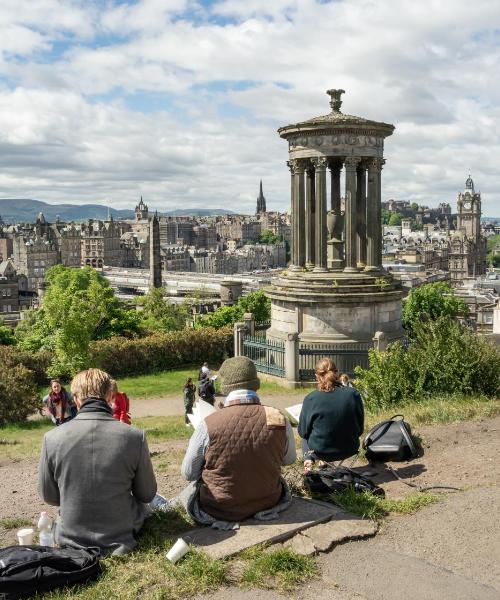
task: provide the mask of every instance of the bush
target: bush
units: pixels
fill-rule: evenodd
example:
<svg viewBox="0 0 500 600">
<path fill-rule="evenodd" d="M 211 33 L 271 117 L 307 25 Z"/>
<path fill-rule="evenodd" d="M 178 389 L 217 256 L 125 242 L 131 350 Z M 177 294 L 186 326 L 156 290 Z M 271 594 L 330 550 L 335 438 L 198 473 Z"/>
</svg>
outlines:
<svg viewBox="0 0 500 600">
<path fill-rule="evenodd" d="M 22 366 L 31 371 L 33 375 L 36 386 L 45 386 L 48 382 L 47 371 L 52 359 L 52 354 L 49 352 L 30 352 L 11 346 L 0 346 L 0 364 L 3 369 L 12 368 L 18 366 Z"/>
<path fill-rule="evenodd" d="M 19 364 L 12 367 L 3 365 L 0 369 L 0 426 L 12 423 L 24 421 L 28 416 L 41 407 L 41 403 L 37 391 L 34 372 Z"/>
<path fill-rule="evenodd" d="M 100 368 L 110 373 L 114 377 L 121 377 L 145 374 L 196 364 L 201 364 L 207 360 L 213 363 L 221 362 L 233 353 L 233 332 L 229 326 L 218 330 L 211 328 L 191 329 L 175 332 L 158 333 L 139 339 L 132 339 L 117 337 L 92 343 L 90 349 L 90 358 L 91 366 Z"/>
<path fill-rule="evenodd" d="M 407 349 L 399 342 L 392 344 L 386 352 L 369 351 L 370 369 L 356 368 L 357 384 L 370 410 L 387 409 L 410 402 L 426 400 L 436 394 L 477 394 L 495 398 L 500 392 L 500 353 L 497 347 L 483 337 L 479 336 L 453 319 L 442 317 L 436 321 L 424 323 L 415 328 L 413 341 Z"/>
</svg>

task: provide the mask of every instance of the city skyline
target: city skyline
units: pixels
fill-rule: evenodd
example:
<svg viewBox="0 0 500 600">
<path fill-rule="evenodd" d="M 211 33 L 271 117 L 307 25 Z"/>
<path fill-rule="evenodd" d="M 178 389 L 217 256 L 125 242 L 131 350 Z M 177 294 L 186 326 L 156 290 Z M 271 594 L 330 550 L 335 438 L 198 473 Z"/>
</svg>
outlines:
<svg viewBox="0 0 500 600">
<path fill-rule="evenodd" d="M 500 54 L 500 34 L 494 27 L 499 11 L 492 2 L 478 1 L 474 6 L 455 0 L 442 7 L 432 2 L 322 2 L 309 0 L 190 2 L 181 0 L 132 2 L 78 2 L 42 0 L 36 4 L 5 1 L 0 8 L 0 121 L 1 126 L 0 197 L 32 198 L 50 203 L 100 203 L 131 210 L 142 194 L 152 209 L 166 211 L 181 207 L 213 207 L 254 213 L 259 180 L 263 178 L 268 210 L 289 210 L 289 174 L 285 164 L 287 148 L 275 131 L 278 127 L 328 112 L 327 87 L 345 88 L 343 112 L 394 123 L 397 129 L 385 146 L 384 199 L 408 200 L 435 207 L 440 201 L 454 204 L 469 172 L 483 195 L 483 215 L 497 217 L 500 177 L 496 171 L 500 147 L 498 128 L 500 90 L 491 74 Z"/>
</svg>

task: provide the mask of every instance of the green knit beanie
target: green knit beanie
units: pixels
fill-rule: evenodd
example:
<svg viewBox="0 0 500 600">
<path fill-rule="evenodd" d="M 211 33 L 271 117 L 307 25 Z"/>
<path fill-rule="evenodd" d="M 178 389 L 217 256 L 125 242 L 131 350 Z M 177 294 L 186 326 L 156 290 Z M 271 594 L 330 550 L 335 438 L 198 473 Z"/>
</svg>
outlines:
<svg viewBox="0 0 500 600">
<path fill-rule="evenodd" d="M 222 393 L 225 395 L 229 394 L 231 391 L 239 389 L 247 389 L 257 391 L 261 385 L 257 375 L 257 371 L 254 363 L 247 357 L 240 356 L 226 359 L 219 370 L 219 375 L 222 380 Z"/>
</svg>

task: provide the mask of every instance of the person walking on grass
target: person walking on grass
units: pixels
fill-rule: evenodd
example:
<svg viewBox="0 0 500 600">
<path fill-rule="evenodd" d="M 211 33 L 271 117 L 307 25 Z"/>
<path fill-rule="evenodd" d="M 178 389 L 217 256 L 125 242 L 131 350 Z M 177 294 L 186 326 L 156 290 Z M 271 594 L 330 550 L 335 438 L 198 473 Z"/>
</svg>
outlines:
<svg viewBox="0 0 500 600">
<path fill-rule="evenodd" d="M 305 397 L 299 419 L 298 432 L 302 440 L 302 446 L 305 470 L 310 469 L 315 461 L 319 460 L 320 464 L 325 461 L 343 460 L 357 453 L 359 448 L 359 440 L 364 428 L 364 411 L 361 396 L 355 388 L 341 385 L 337 378 L 337 369 L 332 360 L 324 358 L 317 363 L 315 371 L 318 389 L 310 393 Z"/>
<path fill-rule="evenodd" d="M 48 412 L 53 423 L 57 426 L 71 420 L 76 415 L 77 409 L 72 396 L 61 384 L 59 380 L 53 379 L 50 383 L 50 388 L 48 394 L 42 399 L 47 408 Z"/>
<path fill-rule="evenodd" d="M 70 387 L 80 412 L 72 421 L 45 434 L 40 457 L 38 487 L 39 495 L 47 504 L 59 507 L 59 515 L 56 522 L 55 539 L 57 544 L 81 547 L 97 547 L 102 555 L 122 555 L 132 550 L 137 545 L 134 536 L 140 529 L 146 517 L 166 500 L 156 495 L 157 486 L 144 431 L 129 426 L 113 418 L 110 400 L 112 385 L 110 375 L 98 369 L 90 369 L 76 375 Z"/>
<path fill-rule="evenodd" d="M 186 426 L 190 425 L 188 414 L 192 414 L 193 406 L 195 401 L 196 393 L 196 387 L 193 382 L 191 377 L 189 377 L 186 382 L 183 389 L 184 402 L 185 414 L 185 422 Z"/>
</svg>

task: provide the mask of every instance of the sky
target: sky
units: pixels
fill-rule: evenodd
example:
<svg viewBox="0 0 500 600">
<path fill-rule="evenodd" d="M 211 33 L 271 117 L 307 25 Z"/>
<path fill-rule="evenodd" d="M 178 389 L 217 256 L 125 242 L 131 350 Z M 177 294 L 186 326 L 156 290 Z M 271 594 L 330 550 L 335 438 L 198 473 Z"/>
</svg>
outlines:
<svg viewBox="0 0 500 600">
<path fill-rule="evenodd" d="M 290 176 L 286 165 L 288 144 L 277 135 L 278 127 L 330 112 L 326 89 L 344 88 L 343 112 L 395 124 L 396 132 L 385 143 L 386 164 L 382 176 L 382 199 L 408 200 L 431 206 L 448 201 L 453 207 L 469 173 L 482 194 L 483 215 L 500 217 L 500 5 L 497 0 L 292 0 L 0 0 L 0 198 L 31 198 L 53 203 L 104 203 L 116 208 L 133 208 L 142 194 L 149 207 L 160 211 L 191 207 L 212 207 L 254 213 L 260 179 L 263 183 L 268 210 L 289 210 Z"/>
</svg>

